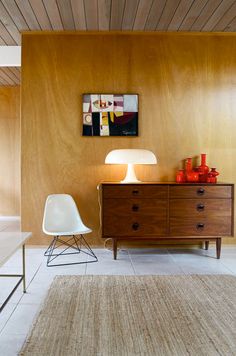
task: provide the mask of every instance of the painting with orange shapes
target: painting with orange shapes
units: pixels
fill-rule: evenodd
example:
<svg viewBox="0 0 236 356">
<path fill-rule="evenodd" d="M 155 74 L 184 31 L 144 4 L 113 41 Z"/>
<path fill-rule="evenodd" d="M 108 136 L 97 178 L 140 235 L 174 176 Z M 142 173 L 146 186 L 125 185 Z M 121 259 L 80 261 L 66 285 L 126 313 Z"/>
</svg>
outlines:
<svg viewBox="0 0 236 356">
<path fill-rule="evenodd" d="M 138 94 L 83 94 L 83 136 L 99 136 L 103 137 L 108 136 L 138 136 Z"/>
</svg>

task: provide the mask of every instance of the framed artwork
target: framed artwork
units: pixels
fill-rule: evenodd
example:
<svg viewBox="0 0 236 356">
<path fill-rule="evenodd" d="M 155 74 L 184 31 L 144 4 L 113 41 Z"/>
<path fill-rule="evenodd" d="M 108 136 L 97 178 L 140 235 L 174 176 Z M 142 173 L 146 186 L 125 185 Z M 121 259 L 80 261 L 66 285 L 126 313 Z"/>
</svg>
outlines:
<svg viewBox="0 0 236 356">
<path fill-rule="evenodd" d="M 83 136 L 138 136 L 138 94 L 83 94 Z"/>
</svg>

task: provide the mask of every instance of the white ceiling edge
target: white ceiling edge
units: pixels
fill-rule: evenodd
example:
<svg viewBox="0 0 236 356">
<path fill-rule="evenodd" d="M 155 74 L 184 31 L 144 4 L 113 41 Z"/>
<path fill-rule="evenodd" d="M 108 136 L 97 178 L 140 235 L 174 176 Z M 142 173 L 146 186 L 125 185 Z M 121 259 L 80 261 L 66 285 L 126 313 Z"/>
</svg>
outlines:
<svg viewBox="0 0 236 356">
<path fill-rule="evenodd" d="M 0 46 L 0 67 L 20 67 L 21 65 L 21 46 Z"/>
</svg>

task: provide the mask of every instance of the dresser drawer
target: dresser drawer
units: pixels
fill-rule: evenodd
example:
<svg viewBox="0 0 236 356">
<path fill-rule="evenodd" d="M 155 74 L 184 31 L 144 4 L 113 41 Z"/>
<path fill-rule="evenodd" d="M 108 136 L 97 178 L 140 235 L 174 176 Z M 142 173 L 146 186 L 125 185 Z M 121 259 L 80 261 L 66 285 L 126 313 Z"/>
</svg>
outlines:
<svg viewBox="0 0 236 356">
<path fill-rule="evenodd" d="M 192 185 L 188 186 L 182 185 L 176 186 L 178 185 L 173 185 L 175 186 L 170 186 L 170 198 L 195 198 L 202 197 L 207 199 L 208 198 L 231 198 L 232 196 L 232 186 L 222 186 L 218 185 L 214 186 L 204 185 L 196 185 L 192 186 Z"/>
<path fill-rule="evenodd" d="M 120 217 L 115 215 L 113 216 L 107 216 L 104 221 L 103 230 L 103 237 L 117 237 L 115 236 L 124 237 L 122 236 L 130 237 L 155 237 L 166 236 L 167 232 L 167 222 L 165 218 L 157 217 L 153 215 L 149 216 L 148 219 L 144 216 L 139 216 L 129 217 L 131 216 L 124 217 Z"/>
<path fill-rule="evenodd" d="M 105 220 L 107 217 L 116 215 L 122 218 L 125 217 L 129 217 L 131 218 L 135 216 L 145 215 L 147 218 L 152 215 L 160 217 L 167 217 L 167 213 L 168 201 L 165 199 L 124 199 L 119 198 L 115 199 L 105 199 L 103 206 L 103 216 Z"/>
<path fill-rule="evenodd" d="M 168 194 L 168 186 L 158 185 L 133 184 L 126 184 L 128 185 L 122 184 L 118 184 L 116 185 L 103 185 L 103 197 L 104 199 L 109 198 L 130 198 L 134 197 L 147 198 L 167 198 Z"/>
<path fill-rule="evenodd" d="M 221 216 L 217 217 L 213 215 L 210 219 L 203 217 L 184 218 L 172 217 L 170 219 L 170 236 L 229 236 L 232 234 L 231 227 L 231 216 Z"/>
<path fill-rule="evenodd" d="M 170 199 L 170 217 L 198 217 L 225 216 L 231 216 L 232 212 L 232 199 Z"/>
</svg>

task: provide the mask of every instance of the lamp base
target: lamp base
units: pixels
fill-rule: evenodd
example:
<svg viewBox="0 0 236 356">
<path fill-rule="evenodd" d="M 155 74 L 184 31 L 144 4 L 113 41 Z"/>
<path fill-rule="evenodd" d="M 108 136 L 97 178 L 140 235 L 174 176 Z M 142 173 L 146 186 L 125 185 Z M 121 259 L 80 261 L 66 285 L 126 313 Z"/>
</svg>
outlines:
<svg viewBox="0 0 236 356">
<path fill-rule="evenodd" d="M 135 173 L 134 169 L 134 165 L 132 164 L 128 164 L 126 175 L 126 176 L 120 183 L 140 183 L 142 182 L 138 180 Z"/>
<path fill-rule="evenodd" d="M 125 180 L 120 181 L 120 183 L 122 183 L 123 185 L 123 183 L 127 184 L 140 183 L 143 181 L 137 180 L 133 181 L 135 180 L 132 181 L 128 180 L 123 179 Z"/>
</svg>

